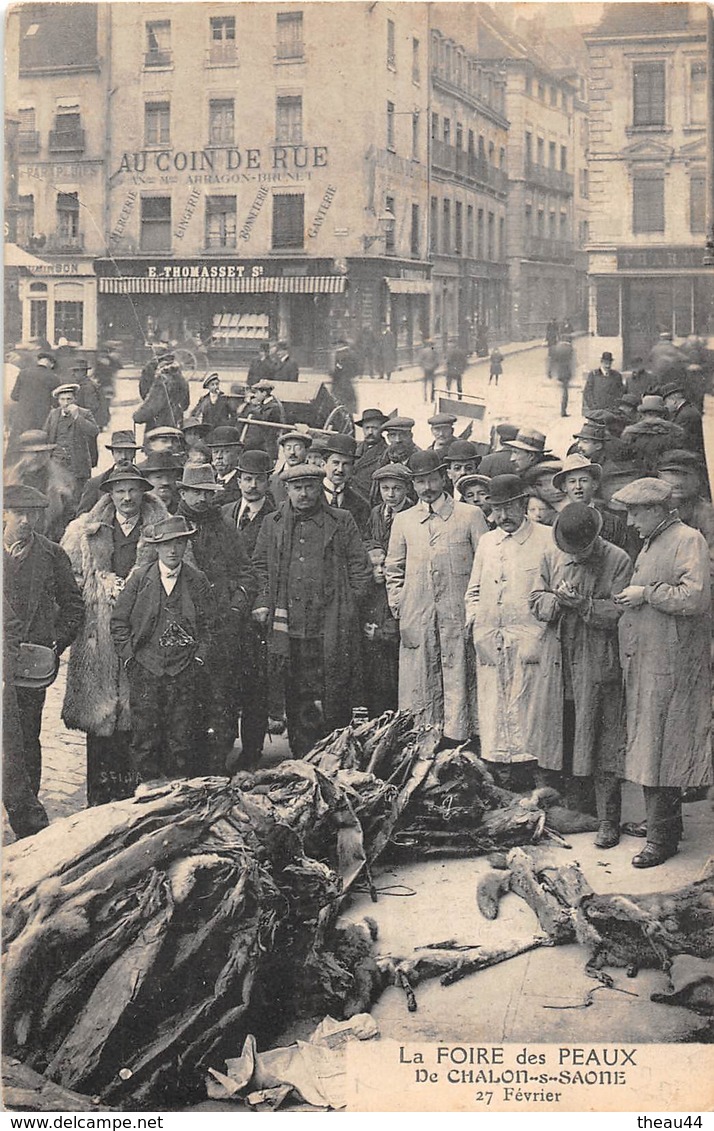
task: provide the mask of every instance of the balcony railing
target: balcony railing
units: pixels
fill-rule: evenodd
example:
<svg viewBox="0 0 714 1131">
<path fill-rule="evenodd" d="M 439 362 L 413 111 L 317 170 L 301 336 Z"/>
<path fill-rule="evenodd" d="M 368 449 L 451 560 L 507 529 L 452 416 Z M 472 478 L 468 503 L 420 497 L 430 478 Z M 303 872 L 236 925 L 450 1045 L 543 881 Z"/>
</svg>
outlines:
<svg viewBox="0 0 714 1131">
<path fill-rule="evenodd" d="M 484 159 L 478 157 L 474 154 L 438 140 L 432 140 L 432 164 L 445 171 L 456 173 L 468 180 L 480 183 L 500 192 L 506 192 L 508 183 L 508 177 L 505 171 L 497 168 Z"/>
<path fill-rule="evenodd" d="M 276 43 L 276 59 L 283 61 L 301 61 L 304 57 L 304 44 L 301 40 L 288 43 Z"/>
<path fill-rule="evenodd" d="M 170 51 L 150 51 L 145 53 L 144 58 L 144 64 L 145 68 L 163 68 L 170 67 L 172 62 L 172 55 Z"/>
<path fill-rule="evenodd" d="M 525 239 L 525 253 L 529 258 L 548 261 L 563 262 L 572 262 L 574 258 L 574 244 L 569 241 L 546 237 L 530 236 Z"/>
<path fill-rule="evenodd" d="M 572 193 L 574 189 L 574 178 L 572 174 L 544 166 L 534 162 L 525 161 L 525 175 L 526 179 L 541 186 L 558 191 Z"/>
<path fill-rule="evenodd" d="M 214 43 L 208 48 L 207 57 L 207 64 L 213 66 L 228 66 L 237 64 L 237 48 L 235 42 L 228 41 Z"/>
<path fill-rule="evenodd" d="M 40 146 L 40 136 L 38 131 L 19 131 L 17 135 L 18 149 L 19 153 L 24 154 L 33 154 L 39 152 Z"/>
<path fill-rule="evenodd" d="M 85 148 L 85 131 L 80 128 L 75 128 L 71 130 L 51 130 L 49 134 L 49 150 L 53 153 L 83 152 Z"/>
<path fill-rule="evenodd" d="M 84 233 L 78 233 L 74 235 L 60 232 L 54 232 L 48 236 L 44 250 L 52 252 L 82 252 L 84 249 Z"/>
</svg>

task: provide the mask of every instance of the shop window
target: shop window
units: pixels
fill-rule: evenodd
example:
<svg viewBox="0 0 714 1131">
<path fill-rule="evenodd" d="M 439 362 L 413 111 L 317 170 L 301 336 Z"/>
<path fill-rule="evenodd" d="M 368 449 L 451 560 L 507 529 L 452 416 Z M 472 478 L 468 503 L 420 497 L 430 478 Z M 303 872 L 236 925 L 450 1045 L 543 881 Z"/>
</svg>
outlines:
<svg viewBox="0 0 714 1131">
<path fill-rule="evenodd" d="M 703 175 L 693 175 L 690 180 L 690 232 L 695 235 L 706 231 L 706 179 Z"/>
<path fill-rule="evenodd" d="M 447 255 L 452 253 L 451 224 L 451 202 L 448 200 L 443 200 L 442 245 L 442 250 Z"/>
<path fill-rule="evenodd" d="M 388 195 L 385 199 L 385 210 L 392 218 L 386 227 L 385 236 L 385 252 L 389 255 L 394 255 L 396 248 L 396 209 L 395 198 Z"/>
<path fill-rule="evenodd" d="M 148 252 L 161 252 L 171 250 L 171 197 L 142 197 L 141 206 L 141 250 Z"/>
<path fill-rule="evenodd" d="M 235 118 L 234 99 L 210 99 L 209 104 L 209 141 L 211 145 L 233 145 L 235 138 Z"/>
<path fill-rule="evenodd" d="M 296 249 L 304 247 L 304 196 L 301 192 L 294 194 L 278 194 L 273 197 L 273 217 L 272 248 L 277 249 Z"/>
<path fill-rule="evenodd" d="M 206 196 L 205 229 L 205 245 L 207 249 L 236 248 L 236 196 Z"/>
<path fill-rule="evenodd" d="M 390 100 L 387 103 L 386 121 L 387 135 L 387 149 L 394 152 L 396 147 L 395 144 L 395 106 Z"/>
<path fill-rule="evenodd" d="M 454 250 L 457 255 L 463 255 L 463 207 L 461 202 L 455 202 L 455 214 L 454 218 L 455 234 L 455 245 Z"/>
<path fill-rule="evenodd" d="M 411 209 L 411 224 L 410 247 L 411 255 L 418 258 L 420 253 L 420 209 L 418 204 L 412 204 Z"/>
<path fill-rule="evenodd" d="M 437 253 L 439 244 L 438 237 L 439 215 L 438 198 L 431 196 L 430 207 L 430 251 L 433 255 Z"/>
<path fill-rule="evenodd" d="M 412 38 L 412 82 L 417 85 L 420 85 L 420 42 L 418 38 Z"/>
<path fill-rule="evenodd" d="M 276 34 L 276 50 L 277 58 L 281 60 L 296 60 L 304 58 L 303 25 L 303 12 L 278 13 L 277 17 Z"/>
<path fill-rule="evenodd" d="M 34 235 L 34 196 L 31 194 L 27 195 L 20 195 L 18 198 L 18 207 L 16 215 L 16 242 L 23 247 L 29 247 Z"/>
<path fill-rule="evenodd" d="M 56 232 L 57 246 L 62 247 L 79 247 L 81 243 L 80 226 L 80 206 L 77 192 L 64 193 L 62 192 L 57 194 L 56 209 L 57 228 Z"/>
<path fill-rule="evenodd" d="M 167 20 L 145 22 L 146 34 L 145 67 L 166 67 L 171 65 L 171 22 Z"/>
<path fill-rule="evenodd" d="M 651 62 L 635 63 L 633 70 L 633 125 L 638 126 L 656 127 L 665 125 L 665 62 Z"/>
<path fill-rule="evenodd" d="M 302 144 L 303 138 L 303 117 L 302 96 L 296 95 L 278 96 L 276 102 L 276 139 L 277 143 Z"/>
<path fill-rule="evenodd" d="M 707 79 L 706 64 L 703 60 L 690 63 L 689 110 L 689 124 L 696 125 L 705 125 L 707 116 L 706 112 L 707 98 Z"/>
<path fill-rule="evenodd" d="M 55 301 L 54 308 L 54 330 L 55 342 L 63 336 L 71 343 L 81 343 L 83 339 L 83 303 L 79 301 Z"/>
<path fill-rule="evenodd" d="M 615 281 L 599 281 L 596 286 L 596 331 L 598 336 L 605 337 L 617 337 L 620 332 L 619 299 L 619 283 Z"/>
<path fill-rule="evenodd" d="M 387 67 L 391 70 L 396 71 L 396 33 L 395 24 L 392 19 L 387 19 Z"/>
<path fill-rule="evenodd" d="M 633 233 L 665 232 L 664 216 L 664 177 L 660 175 L 646 176 L 641 175 L 633 178 Z"/>
<path fill-rule="evenodd" d="M 166 101 L 160 102 L 149 102 L 145 104 L 144 125 L 144 135 L 145 145 L 150 147 L 161 146 L 166 146 L 170 144 L 170 103 Z"/>
<path fill-rule="evenodd" d="M 236 21 L 234 16 L 217 16 L 210 18 L 210 38 L 209 61 L 213 64 L 228 64 L 236 61 Z"/>
</svg>

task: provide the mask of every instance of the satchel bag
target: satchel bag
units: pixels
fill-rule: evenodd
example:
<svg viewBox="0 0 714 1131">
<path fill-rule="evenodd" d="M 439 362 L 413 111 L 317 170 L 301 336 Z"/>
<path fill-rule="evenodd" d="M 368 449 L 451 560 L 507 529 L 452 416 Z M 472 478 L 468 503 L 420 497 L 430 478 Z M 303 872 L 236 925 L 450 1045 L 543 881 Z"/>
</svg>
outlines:
<svg viewBox="0 0 714 1131">
<path fill-rule="evenodd" d="M 57 675 L 59 664 L 58 657 L 52 648 L 41 645 L 29 643 L 20 643 L 19 652 L 14 681 L 15 686 L 28 688 L 43 689 L 51 685 L 54 681 Z"/>
</svg>

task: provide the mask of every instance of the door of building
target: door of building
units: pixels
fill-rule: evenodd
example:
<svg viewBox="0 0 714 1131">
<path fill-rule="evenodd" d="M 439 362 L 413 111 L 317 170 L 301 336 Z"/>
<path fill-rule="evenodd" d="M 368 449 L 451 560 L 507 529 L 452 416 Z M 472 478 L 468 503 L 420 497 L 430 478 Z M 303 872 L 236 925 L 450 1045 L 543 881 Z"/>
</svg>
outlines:
<svg viewBox="0 0 714 1131">
<path fill-rule="evenodd" d="M 633 358 L 646 358 L 662 332 L 673 332 L 673 312 L 674 308 L 672 278 L 655 278 L 653 279 L 633 279 L 626 282 L 623 293 L 623 363 L 626 368 L 630 367 Z"/>
</svg>

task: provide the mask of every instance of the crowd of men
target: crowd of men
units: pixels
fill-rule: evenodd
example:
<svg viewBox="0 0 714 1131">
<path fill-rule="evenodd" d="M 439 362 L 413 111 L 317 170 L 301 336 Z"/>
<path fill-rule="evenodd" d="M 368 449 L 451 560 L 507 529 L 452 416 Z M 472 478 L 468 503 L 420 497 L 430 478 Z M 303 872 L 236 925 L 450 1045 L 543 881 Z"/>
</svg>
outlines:
<svg viewBox="0 0 714 1131">
<path fill-rule="evenodd" d="M 189 389 L 170 353 L 143 371 L 134 422 L 146 425 L 141 447 L 128 429 L 111 434 L 109 470 L 91 475 L 99 426 L 90 410 L 78 404 L 79 382 L 52 384 L 52 366 L 42 360 L 17 380 L 18 421 L 10 434 L 4 500 L 5 693 L 4 802 L 15 834 L 28 836 L 48 822 L 38 798 L 41 771 L 40 733 L 46 686 L 26 646 L 41 646 L 56 660 L 69 648 L 63 722 L 86 735 L 88 805 L 128 796 L 142 781 L 249 770 L 259 765 L 267 735 L 286 732 L 293 757 L 303 757 L 322 736 L 349 723 L 358 707 L 375 716 L 398 706 L 437 731 L 442 747 L 471 743 L 499 783 L 514 790 L 554 786 L 570 807 L 597 815 L 597 845 L 608 849 L 619 841 L 622 780 L 644 786 L 646 842 L 632 861 L 637 868 L 657 866 L 676 852 L 682 835 L 682 802 L 712 784 L 710 648 L 714 521 L 704 461 L 699 374 L 688 372 L 663 384 L 634 373 L 638 391 L 629 391 L 607 353 L 585 381 L 584 423 L 559 459 L 538 430 L 504 423 L 495 427 L 490 446 L 456 436 L 457 417 L 440 412 L 429 419 L 434 442 L 424 451 L 413 440 L 414 420 L 369 407 L 355 423 L 363 437 L 286 426 L 269 375 L 255 378 L 241 407 L 221 390 L 219 374 L 208 374 L 200 400 L 189 413 Z"/>
</svg>

